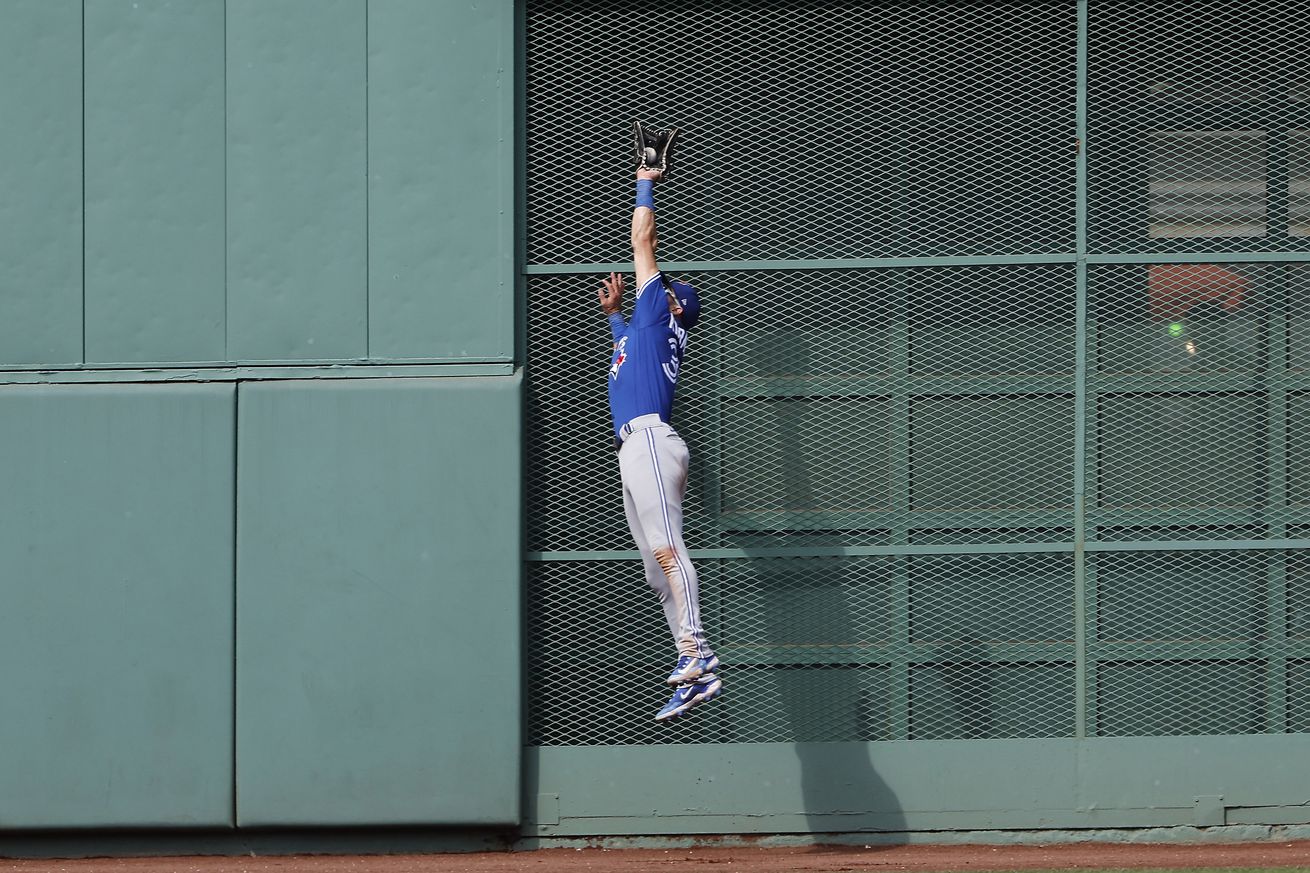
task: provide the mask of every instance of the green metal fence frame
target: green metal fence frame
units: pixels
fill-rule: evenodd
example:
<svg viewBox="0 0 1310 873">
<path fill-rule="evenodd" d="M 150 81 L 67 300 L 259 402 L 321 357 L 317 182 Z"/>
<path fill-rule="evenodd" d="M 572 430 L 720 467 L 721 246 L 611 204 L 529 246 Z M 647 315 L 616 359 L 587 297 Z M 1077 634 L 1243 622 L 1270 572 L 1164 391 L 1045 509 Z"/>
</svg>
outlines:
<svg viewBox="0 0 1310 873">
<path fill-rule="evenodd" d="M 1267 690 L 1266 734 L 1287 732 L 1287 661 L 1310 658 L 1310 642 L 1286 638 L 1286 575 L 1282 566 L 1272 563 L 1267 584 L 1268 638 L 1262 642 L 1122 644 L 1095 642 L 1097 583 L 1089 554 L 1131 552 L 1199 552 L 1310 549 L 1310 539 L 1285 536 L 1292 525 L 1310 525 L 1310 509 L 1279 510 L 1266 520 L 1269 539 L 1088 541 L 1089 515 L 1087 495 L 1096 491 L 1088 442 L 1089 409 L 1101 393 L 1152 389 L 1153 376 L 1093 378 L 1088 369 L 1095 340 L 1088 308 L 1088 267 L 1106 264 L 1310 263 L 1310 252 L 1258 252 L 1208 251 L 1109 254 L 1089 252 L 1088 185 L 1089 116 L 1088 9 L 1097 0 L 1076 0 L 1078 24 L 1077 53 L 1075 252 L 1016 255 L 666 262 L 661 266 L 672 272 L 795 271 L 1066 264 L 1074 266 L 1076 282 L 1076 356 L 1072 390 L 1075 406 L 1073 539 L 1069 542 L 1004 544 L 910 545 L 905 524 L 891 524 L 892 544 L 881 546 L 718 548 L 690 549 L 696 561 L 776 557 L 828 557 L 1072 553 L 1074 560 L 1074 644 L 995 646 L 989 663 L 1022 660 L 1075 663 L 1075 739 L 1096 736 L 1096 673 L 1100 663 L 1128 658 L 1138 662 L 1173 659 L 1257 659 L 1265 663 Z M 527 360 L 526 284 L 532 276 L 569 275 L 587 277 L 631 270 L 631 263 L 527 264 L 526 185 L 520 185 L 518 258 L 520 266 L 521 348 L 530 381 L 532 361 Z M 1270 449 L 1275 450 L 1270 488 L 1285 492 L 1284 464 L 1287 433 L 1286 397 L 1290 391 L 1310 391 L 1310 376 L 1262 377 L 1261 389 L 1268 392 Z M 893 688 L 907 688 L 910 657 L 908 636 L 901 632 L 894 643 L 859 652 L 860 658 L 891 667 Z M 638 551 L 628 550 L 527 551 L 526 564 L 561 561 L 641 560 Z M 1158 509 L 1148 514 L 1117 511 L 1116 524 L 1204 523 L 1204 513 Z M 908 623 L 907 562 L 900 560 L 893 604 L 894 627 L 903 632 Z M 1068 377 L 1031 377 L 992 389 L 1069 391 Z M 893 740 L 909 738 L 907 702 L 892 700 Z M 908 475 L 905 452 L 893 455 L 893 493 L 906 491 Z M 518 133 L 527 133 L 526 61 L 520 64 Z M 1056 526 L 1064 524 L 1068 514 L 1053 512 L 1042 515 L 1022 513 L 1027 524 Z M 526 53 L 525 0 L 518 0 L 519 49 Z M 892 391 L 902 425 L 908 418 L 908 391 Z M 720 459 L 717 444 L 699 447 L 713 470 Z M 1232 378 L 1213 381 L 1215 389 L 1234 390 Z M 1204 378 L 1188 383 L 1193 390 L 1209 387 Z M 1288 176 L 1285 158 L 1276 168 L 1285 182 Z M 717 496 L 706 496 L 709 511 L 717 511 Z M 1270 203 L 1270 222 L 1282 208 Z M 525 426 L 531 427 L 530 415 L 525 409 Z M 1003 513 L 1012 522 L 1020 513 Z"/>
</svg>

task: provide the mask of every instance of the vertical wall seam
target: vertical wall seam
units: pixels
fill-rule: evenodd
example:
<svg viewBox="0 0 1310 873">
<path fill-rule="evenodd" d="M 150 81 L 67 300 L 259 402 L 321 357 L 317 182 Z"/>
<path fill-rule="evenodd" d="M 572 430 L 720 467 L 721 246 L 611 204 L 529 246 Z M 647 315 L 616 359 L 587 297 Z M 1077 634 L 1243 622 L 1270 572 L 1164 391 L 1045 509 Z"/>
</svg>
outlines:
<svg viewBox="0 0 1310 873">
<path fill-rule="evenodd" d="M 1077 0 L 1076 88 L 1075 133 L 1077 143 L 1075 185 L 1075 251 L 1078 257 L 1075 267 L 1076 296 L 1075 335 L 1074 530 L 1075 549 L 1074 554 L 1075 737 L 1084 738 L 1088 735 L 1087 691 L 1089 682 L 1087 652 L 1086 493 L 1087 429 L 1088 425 L 1087 362 L 1087 172 L 1088 0 Z"/>
<path fill-rule="evenodd" d="M 527 507 L 527 473 L 530 469 L 531 374 L 527 359 L 526 186 L 526 169 L 521 161 L 509 160 L 513 188 L 512 199 L 513 315 L 512 358 L 522 371 L 519 411 L 520 436 L 519 441 L 520 491 L 518 528 L 521 560 L 519 577 L 520 641 L 520 745 L 523 749 L 520 773 L 520 810 L 529 810 L 531 799 L 526 796 L 530 780 L 526 778 L 528 740 L 532 733 L 532 674 L 533 642 L 529 617 L 533 578 L 526 560 L 526 550 L 531 543 Z M 510 128 L 513 143 L 522 142 L 527 121 L 527 43 L 526 5 L 524 0 L 515 0 L 511 13 L 511 45 L 514 67 L 510 80 Z"/>
<path fill-rule="evenodd" d="M 239 683 L 239 593 L 239 475 L 240 405 L 241 381 L 236 381 L 233 387 L 232 513 L 232 663 L 231 757 L 232 763 L 231 786 L 231 821 L 234 828 L 239 826 Z M 223 196 L 224 206 L 224 263 L 223 267 L 224 311 L 224 339 L 223 358 L 232 359 L 229 343 L 230 317 L 230 205 L 229 160 L 230 155 L 229 120 L 229 84 L 228 67 L 230 50 L 228 29 L 229 7 L 228 0 L 223 0 L 223 88 L 224 176 Z"/>
<path fill-rule="evenodd" d="M 370 157 L 370 91 L 369 72 L 370 62 L 369 49 L 370 45 L 369 24 L 371 13 L 369 0 L 364 1 L 364 64 L 365 86 L 364 102 L 365 214 L 365 236 L 364 240 L 365 258 L 364 288 L 365 292 L 365 359 L 371 359 L 371 190 Z"/>
<path fill-rule="evenodd" d="M 515 36 L 511 131 L 512 141 L 505 154 L 512 168 L 511 177 L 514 187 L 511 201 L 515 212 L 512 223 L 514 230 L 514 275 L 516 302 L 515 358 L 524 368 L 526 389 L 529 366 L 527 358 L 528 340 L 528 311 L 527 170 L 525 161 L 515 159 L 517 144 L 526 142 L 528 105 L 527 86 L 527 21 L 526 0 L 517 0 L 514 5 L 514 22 Z"/>
<path fill-rule="evenodd" d="M 81 55 L 81 86 L 82 101 L 81 124 L 81 181 L 82 185 L 81 212 L 82 237 L 81 244 L 82 253 L 81 312 L 81 340 L 80 363 L 87 364 L 87 211 L 86 162 L 87 142 L 86 134 L 87 120 L 87 110 L 86 83 L 87 79 L 86 60 L 86 0 L 83 0 L 81 10 L 81 34 L 82 38 Z"/>
<path fill-rule="evenodd" d="M 224 227 L 223 247 L 224 251 L 223 278 L 224 305 L 223 310 L 223 329 L 224 335 L 223 358 L 229 362 L 232 358 L 229 343 L 230 309 L 230 256 L 229 229 L 230 215 L 229 162 L 230 142 L 228 129 L 229 121 L 229 110 L 228 106 L 229 90 L 228 63 L 229 52 L 228 37 L 228 16 L 229 12 L 227 0 L 223 0 L 223 116 L 224 156 L 223 165 L 224 185 L 223 189 Z"/>
<path fill-rule="evenodd" d="M 231 812 L 233 828 L 239 825 L 238 813 L 239 809 L 238 796 L 239 787 L 238 774 L 239 767 L 238 746 L 239 658 L 238 654 L 239 636 L 239 621 L 238 617 L 239 599 L 238 591 L 239 575 L 239 483 L 240 397 L 242 382 L 238 381 L 233 384 L 232 513 L 232 678 L 231 754 L 232 758 L 232 781 Z"/>
</svg>

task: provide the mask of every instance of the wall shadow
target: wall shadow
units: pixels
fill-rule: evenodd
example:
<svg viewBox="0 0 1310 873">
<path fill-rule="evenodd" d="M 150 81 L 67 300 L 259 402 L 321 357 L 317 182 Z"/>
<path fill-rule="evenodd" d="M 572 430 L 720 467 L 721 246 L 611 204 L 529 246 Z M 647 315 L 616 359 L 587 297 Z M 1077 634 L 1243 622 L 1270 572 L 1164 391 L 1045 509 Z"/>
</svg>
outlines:
<svg viewBox="0 0 1310 873">
<path fill-rule="evenodd" d="M 784 558 L 761 556 L 750 559 L 766 618 L 767 644 L 774 653 L 771 664 L 750 668 L 762 671 L 756 687 L 775 692 L 800 764 L 801 787 L 808 830 L 821 843 L 823 834 L 876 833 L 878 845 L 904 843 L 905 819 L 895 795 L 873 766 L 878 747 L 869 743 L 890 737 L 887 670 L 841 657 L 814 657 L 815 647 L 858 643 L 857 600 L 877 593 L 858 590 L 870 577 L 852 569 L 849 558 Z M 825 429 L 814 418 L 814 406 L 801 399 L 777 398 L 765 401 L 770 408 L 760 419 L 763 426 L 750 436 L 768 456 L 781 460 L 782 489 L 771 491 L 791 517 L 814 510 L 824 495 L 816 495 L 806 455 L 806 434 Z M 758 334 L 749 348 L 755 374 L 767 380 L 793 381 L 809 373 L 811 353 L 807 339 L 793 328 L 781 327 Z M 809 529 L 740 532 L 729 537 L 736 546 L 753 549 L 787 546 L 828 547 L 845 545 L 850 539 L 840 531 L 829 531 Z"/>
</svg>

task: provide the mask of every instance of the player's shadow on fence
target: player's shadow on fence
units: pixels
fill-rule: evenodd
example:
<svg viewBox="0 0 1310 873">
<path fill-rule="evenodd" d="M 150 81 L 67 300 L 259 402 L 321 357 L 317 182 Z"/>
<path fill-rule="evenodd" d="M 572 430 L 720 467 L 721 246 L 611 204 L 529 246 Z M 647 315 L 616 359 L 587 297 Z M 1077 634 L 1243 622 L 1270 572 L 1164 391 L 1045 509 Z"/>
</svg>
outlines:
<svg viewBox="0 0 1310 873">
<path fill-rule="evenodd" d="M 871 741 L 888 737 L 887 669 L 850 656 L 821 654 L 852 646 L 861 635 L 856 615 L 885 592 L 867 590 L 871 578 L 845 558 L 785 558 L 762 555 L 751 560 L 767 621 L 769 664 L 753 668 L 766 672 L 757 687 L 772 687 L 798 757 L 806 827 L 811 834 L 877 833 L 876 842 L 884 845 L 904 842 L 905 819 L 896 796 L 874 767 L 879 746 Z M 827 433 L 815 404 L 801 397 L 778 397 L 767 402 L 770 409 L 752 438 L 762 441 L 757 458 L 775 458 L 782 473 L 781 489 L 772 491 L 792 529 L 739 535 L 740 544 L 756 548 L 773 545 L 831 547 L 848 543 L 846 534 L 806 524 L 804 516 L 818 505 L 807 458 L 823 447 L 806 445 L 807 435 Z M 809 373 L 811 352 L 805 337 L 794 329 L 781 328 L 758 335 L 750 349 L 755 372 L 766 380 L 792 381 Z"/>
</svg>

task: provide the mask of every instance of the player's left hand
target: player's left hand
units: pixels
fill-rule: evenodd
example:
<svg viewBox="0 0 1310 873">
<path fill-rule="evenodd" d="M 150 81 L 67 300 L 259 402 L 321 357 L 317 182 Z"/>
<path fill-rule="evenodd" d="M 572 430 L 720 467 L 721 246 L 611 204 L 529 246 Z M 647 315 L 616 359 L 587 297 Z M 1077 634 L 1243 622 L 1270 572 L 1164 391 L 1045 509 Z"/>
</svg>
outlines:
<svg viewBox="0 0 1310 873">
<path fill-rule="evenodd" d="M 619 312 L 621 308 L 623 295 L 625 288 L 624 279 L 621 275 L 612 272 L 608 278 L 604 280 L 601 288 L 597 289 L 598 298 L 603 311 L 607 316 Z"/>
</svg>

